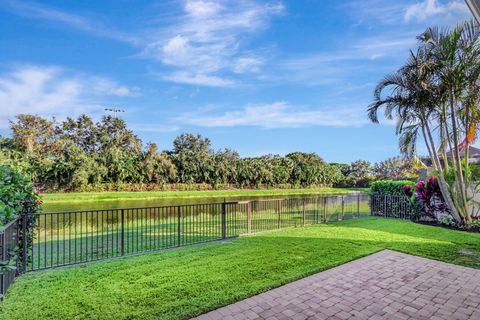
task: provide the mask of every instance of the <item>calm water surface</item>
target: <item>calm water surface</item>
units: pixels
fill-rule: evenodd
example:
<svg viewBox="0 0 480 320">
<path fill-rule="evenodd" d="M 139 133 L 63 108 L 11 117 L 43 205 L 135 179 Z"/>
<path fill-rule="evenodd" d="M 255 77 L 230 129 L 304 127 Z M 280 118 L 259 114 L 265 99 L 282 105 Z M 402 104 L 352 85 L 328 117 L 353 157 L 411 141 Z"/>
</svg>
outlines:
<svg viewBox="0 0 480 320">
<path fill-rule="evenodd" d="M 311 197 L 326 196 L 341 195 L 341 193 L 337 194 L 327 194 L 329 195 L 318 193 L 320 194 L 309 194 L 303 196 L 299 194 L 294 195 L 258 196 L 254 196 L 250 195 L 246 196 L 207 197 L 187 197 L 183 198 L 179 197 L 166 198 L 148 199 L 114 200 L 102 201 L 67 202 L 49 203 L 44 203 L 42 206 L 42 212 L 52 212 L 102 209 L 125 208 L 130 208 L 156 206 L 162 206 L 188 204 L 209 203 L 213 202 L 232 201 L 254 200 L 263 199 L 281 199 L 290 198 Z"/>
</svg>

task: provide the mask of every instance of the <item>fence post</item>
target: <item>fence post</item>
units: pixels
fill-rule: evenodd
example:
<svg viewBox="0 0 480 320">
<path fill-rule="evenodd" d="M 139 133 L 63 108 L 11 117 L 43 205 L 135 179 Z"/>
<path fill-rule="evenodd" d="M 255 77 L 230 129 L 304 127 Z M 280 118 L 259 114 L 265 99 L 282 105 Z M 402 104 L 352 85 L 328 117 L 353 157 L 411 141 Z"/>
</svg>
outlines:
<svg viewBox="0 0 480 320">
<path fill-rule="evenodd" d="M 252 202 L 250 201 L 248 202 L 247 211 L 247 233 L 250 234 L 252 233 L 252 210 L 251 206 Z"/>
<path fill-rule="evenodd" d="M 374 215 L 373 211 L 374 213 L 374 206 L 376 206 L 376 196 L 374 195 L 370 195 L 370 216 L 373 216 Z"/>
<path fill-rule="evenodd" d="M 384 211 L 384 215 L 386 219 L 387 217 L 387 199 L 385 196 L 383 199 Z"/>
<path fill-rule="evenodd" d="M 326 217 L 327 215 L 327 197 L 323 197 L 323 222 L 326 223 L 327 221 Z"/>
<path fill-rule="evenodd" d="M 124 251 L 125 247 L 124 243 L 125 237 L 124 222 L 125 224 L 124 217 L 124 209 L 122 209 L 121 212 L 121 254 L 123 257 L 125 253 Z"/>
<path fill-rule="evenodd" d="M 360 194 L 358 194 L 357 197 L 357 218 L 360 218 Z"/>
<path fill-rule="evenodd" d="M 281 227 L 281 217 L 279 208 L 280 200 L 277 200 L 275 204 L 275 210 L 277 214 L 277 229 L 280 229 Z"/>
<path fill-rule="evenodd" d="M 305 226 L 305 220 L 306 216 L 305 218 L 306 213 L 305 208 L 305 198 L 303 198 L 303 208 L 302 210 L 303 214 L 302 221 L 302 225 Z"/>
<path fill-rule="evenodd" d="M 27 219 L 28 215 L 29 214 L 25 213 L 21 215 L 22 225 L 22 273 L 26 273 L 27 253 L 27 241 L 28 237 L 27 232 Z"/>
<path fill-rule="evenodd" d="M 341 219 L 337 219 L 339 220 L 343 220 L 344 216 L 344 196 L 341 196 Z"/>
<path fill-rule="evenodd" d="M 179 205 L 177 208 L 177 246 L 180 246 L 181 244 L 181 208 Z"/>
<path fill-rule="evenodd" d="M 226 239 L 226 205 L 225 200 L 222 204 L 222 212 L 221 221 L 222 227 L 221 225 L 222 231 L 222 239 Z"/>
</svg>

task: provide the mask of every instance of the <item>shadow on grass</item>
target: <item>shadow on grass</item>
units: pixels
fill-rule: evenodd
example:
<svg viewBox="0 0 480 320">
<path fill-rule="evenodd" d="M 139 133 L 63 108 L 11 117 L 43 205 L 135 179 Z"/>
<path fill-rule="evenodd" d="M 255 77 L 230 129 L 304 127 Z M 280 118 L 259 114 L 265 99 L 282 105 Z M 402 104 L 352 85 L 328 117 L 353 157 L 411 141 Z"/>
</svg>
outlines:
<svg viewBox="0 0 480 320">
<path fill-rule="evenodd" d="M 92 263 L 88 265 L 28 274 L 19 278 L 0 307 L 0 318 L 15 319 L 33 318 L 38 319 L 92 318 L 101 319 L 186 319 L 304 277 L 351 261 L 384 249 L 390 249 L 453 263 L 480 268 L 479 260 L 469 260 L 459 255 L 458 249 L 466 243 L 474 243 L 479 238 L 463 234 L 457 235 L 443 234 L 443 230 L 430 230 L 424 233 L 424 228 L 432 228 L 407 222 L 383 220 L 386 225 L 380 226 L 382 219 L 360 219 L 352 221 L 272 232 L 228 241 L 187 247 L 139 256 Z"/>
</svg>

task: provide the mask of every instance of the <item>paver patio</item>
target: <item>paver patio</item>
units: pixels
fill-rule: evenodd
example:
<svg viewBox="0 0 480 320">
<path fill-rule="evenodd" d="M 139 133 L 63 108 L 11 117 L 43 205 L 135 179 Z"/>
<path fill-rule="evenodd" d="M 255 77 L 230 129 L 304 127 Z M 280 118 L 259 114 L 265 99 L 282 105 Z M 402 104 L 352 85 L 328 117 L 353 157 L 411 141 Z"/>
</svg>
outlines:
<svg viewBox="0 0 480 320">
<path fill-rule="evenodd" d="M 197 317 L 198 320 L 229 319 L 279 319 L 441 319 L 480 319 L 480 270 L 468 268 L 388 250 L 380 252 L 302 279 Z"/>
</svg>

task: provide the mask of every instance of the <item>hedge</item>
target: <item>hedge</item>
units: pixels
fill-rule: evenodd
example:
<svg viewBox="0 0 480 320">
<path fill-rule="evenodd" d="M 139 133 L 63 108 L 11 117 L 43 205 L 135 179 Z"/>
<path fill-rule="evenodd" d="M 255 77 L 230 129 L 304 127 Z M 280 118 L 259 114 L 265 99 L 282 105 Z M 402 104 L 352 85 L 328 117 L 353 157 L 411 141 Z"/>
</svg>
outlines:
<svg viewBox="0 0 480 320">
<path fill-rule="evenodd" d="M 404 185 L 410 185 L 414 190 L 416 185 L 415 182 L 408 180 L 379 180 L 372 183 L 369 191 L 371 195 L 394 195 L 401 196 L 405 194 L 402 189 Z"/>
</svg>

